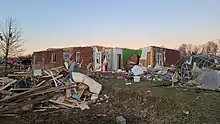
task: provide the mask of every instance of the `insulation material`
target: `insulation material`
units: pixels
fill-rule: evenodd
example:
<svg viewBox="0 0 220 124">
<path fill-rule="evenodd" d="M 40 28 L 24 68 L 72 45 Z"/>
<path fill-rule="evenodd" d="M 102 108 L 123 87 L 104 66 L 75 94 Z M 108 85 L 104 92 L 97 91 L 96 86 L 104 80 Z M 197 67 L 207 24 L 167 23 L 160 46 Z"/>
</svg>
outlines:
<svg viewBox="0 0 220 124">
<path fill-rule="evenodd" d="M 150 47 L 145 47 L 147 48 L 143 48 L 142 51 L 141 55 L 140 60 L 147 60 L 147 53 L 150 52 Z"/>
<path fill-rule="evenodd" d="M 99 94 L 100 93 L 102 89 L 102 85 L 91 78 L 81 73 L 75 72 L 73 72 L 72 75 L 74 81 L 76 82 L 80 82 L 88 86 L 90 91 L 91 92 L 97 94 Z"/>
<path fill-rule="evenodd" d="M 202 73 L 202 69 L 199 68 L 196 64 L 196 62 L 194 62 L 193 65 L 192 71 L 191 69 L 192 75 L 193 77 L 197 77 Z"/>
<path fill-rule="evenodd" d="M 140 75 L 144 74 L 145 71 L 146 73 L 147 69 L 145 67 L 141 67 L 141 66 L 136 65 L 134 66 L 133 67 L 131 70 L 134 75 Z"/>
<path fill-rule="evenodd" d="M 198 76 L 198 78 L 193 81 L 190 82 L 201 86 L 201 88 L 213 90 L 217 90 L 219 88 L 220 84 L 220 76 L 218 71 L 214 71 L 210 70 L 211 71 L 203 71 L 203 73 L 202 74 Z"/>
</svg>

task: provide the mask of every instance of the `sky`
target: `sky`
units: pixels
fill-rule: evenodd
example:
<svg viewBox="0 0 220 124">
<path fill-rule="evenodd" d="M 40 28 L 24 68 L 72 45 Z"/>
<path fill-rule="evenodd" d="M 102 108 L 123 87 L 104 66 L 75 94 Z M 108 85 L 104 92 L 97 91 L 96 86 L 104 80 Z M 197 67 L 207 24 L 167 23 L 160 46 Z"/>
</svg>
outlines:
<svg viewBox="0 0 220 124">
<path fill-rule="evenodd" d="M 93 45 L 98 45 L 115 47 L 142 48 L 151 45 L 164 46 L 170 48 L 176 48 L 182 43 L 199 45 L 206 42 L 212 40 L 220 39 L 220 0 L 0 0 L 1 5 L 0 10 L 0 26 L 4 25 L 4 21 L 11 17 L 16 18 L 16 26 L 23 28 L 23 33 L 22 38 L 26 40 L 24 48 L 26 48 L 25 55 L 36 51 L 56 47 L 84 46 Z"/>
</svg>

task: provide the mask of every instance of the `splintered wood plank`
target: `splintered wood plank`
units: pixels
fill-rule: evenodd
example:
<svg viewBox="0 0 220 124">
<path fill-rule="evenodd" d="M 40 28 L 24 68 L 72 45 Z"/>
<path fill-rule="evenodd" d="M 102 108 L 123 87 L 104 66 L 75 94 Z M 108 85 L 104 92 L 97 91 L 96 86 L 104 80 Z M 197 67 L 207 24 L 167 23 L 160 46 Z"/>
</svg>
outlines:
<svg viewBox="0 0 220 124">
<path fill-rule="evenodd" d="M 26 91 L 30 89 L 31 88 L 18 88 L 14 89 L 10 89 L 10 91 Z"/>
<path fill-rule="evenodd" d="M 57 98 L 58 99 L 54 101 L 60 102 L 64 102 L 65 98 L 65 96 L 61 96 Z"/>
<path fill-rule="evenodd" d="M 1 77 L 0 80 L 1 85 L 4 85 L 9 83 L 13 81 L 15 79 L 13 79 L 6 77 Z"/>
<path fill-rule="evenodd" d="M 52 100 L 50 100 L 48 101 L 56 104 L 57 104 L 66 106 L 72 108 L 76 107 L 75 106 L 71 104 L 68 104 L 56 101 Z"/>
<path fill-rule="evenodd" d="M 50 93 L 52 94 L 43 95 L 45 96 L 40 96 L 36 98 L 24 101 L 25 102 L 18 103 L 14 105 L 10 106 L 7 106 L 1 109 L 0 108 L 0 113 L 5 113 L 5 112 L 9 113 L 9 112 L 14 110 L 12 109 L 20 108 L 26 105 L 39 103 L 43 101 L 44 100 L 51 98 L 54 94 L 55 93 Z"/>
<path fill-rule="evenodd" d="M 43 86 L 35 88 L 33 88 L 27 91 L 13 95 L 14 96 L 10 96 L 6 98 L 1 99 L 0 102 L 8 102 L 8 101 L 16 99 L 23 96 L 27 96 L 27 95 L 31 94 L 36 91 L 48 88 L 50 85 L 43 85 Z"/>
<path fill-rule="evenodd" d="M 13 81 L 4 86 L 0 88 L 0 90 L 3 90 L 7 88 L 16 82 L 18 80 L 13 80 Z"/>
<path fill-rule="evenodd" d="M 37 87 L 38 87 L 47 81 L 45 80 L 44 80 L 38 84 L 37 83 Z"/>
<path fill-rule="evenodd" d="M 88 87 L 85 85 L 81 84 L 79 87 L 78 91 L 77 91 L 79 96 L 79 100 L 80 99 L 84 92 Z"/>
<path fill-rule="evenodd" d="M 65 98 L 65 101 L 69 102 L 75 105 L 78 105 L 79 102 L 76 100 L 71 99 L 69 98 Z"/>
<path fill-rule="evenodd" d="M 0 90 L 0 94 L 9 95 L 13 95 L 13 93 L 9 91 L 5 90 Z"/>
<path fill-rule="evenodd" d="M 49 94 L 47 93 L 55 92 L 56 94 L 62 92 L 66 89 L 72 86 L 64 86 L 62 87 L 53 87 L 45 90 L 39 91 L 38 92 L 23 96 L 24 97 L 20 97 L 19 100 L 18 98 L 16 102 L 19 102 L 27 99 L 30 98 L 40 95 Z"/>
<path fill-rule="evenodd" d="M 72 96 L 71 89 L 72 88 L 68 88 L 67 90 L 66 88 L 66 97 L 68 98 Z M 65 83 L 65 85 L 70 85 L 70 82 L 67 80 Z"/>
</svg>

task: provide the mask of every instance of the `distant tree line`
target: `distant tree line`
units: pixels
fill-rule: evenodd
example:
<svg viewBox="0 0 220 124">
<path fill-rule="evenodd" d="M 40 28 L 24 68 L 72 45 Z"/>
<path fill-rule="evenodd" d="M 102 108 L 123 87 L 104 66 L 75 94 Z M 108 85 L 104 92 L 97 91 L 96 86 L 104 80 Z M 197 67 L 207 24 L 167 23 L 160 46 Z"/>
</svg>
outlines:
<svg viewBox="0 0 220 124">
<path fill-rule="evenodd" d="M 217 40 L 217 42 L 213 41 L 208 41 L 207 43 L 199 45 L 187 44 L 181 44 L 178 49 L 179 49 L 179 50 L 181 54 L 181 56 L 191 55 L 196 54 L 203 53 L 208 54 L 217 55 L 218 51 L 220 48 L 220 40 Z"/>
</svg>

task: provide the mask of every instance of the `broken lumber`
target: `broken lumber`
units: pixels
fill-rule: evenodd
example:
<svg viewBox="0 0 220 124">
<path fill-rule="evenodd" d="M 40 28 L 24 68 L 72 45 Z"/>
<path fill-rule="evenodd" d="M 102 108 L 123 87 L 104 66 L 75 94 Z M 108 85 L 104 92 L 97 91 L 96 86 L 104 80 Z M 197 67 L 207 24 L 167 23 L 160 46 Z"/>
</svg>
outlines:
<svg viewBox="0 0 220 124">
<path fill-rule="evenodd" d="M 33 104 L 39 103 L 44 100 L 51 98 L 54 94 L 55 93 L 50 93 L 52 94 L 43 95 L 45 96 L 40 96 L 36 98 L 24 101 L 25 102 L 18 103 L 14 105 L 10 106 L 7 106 L 1 109 L 0 108 L 0 113 L 10 113 L 14 111 L 9 111 L 17 108 L 20 108 L 26 105 L 32 104 L 35 103 Z"/>
<path fill-rule="evenodd" d="M 53 100 L 49 100 L 49 102 L 50 102 L 61 105 L 66 106 L 72 108 L 76 107 L 75 106 L 75 105 L 68 104 L 61 102 Z"/>
<path fill-rule="evenodd" d="M 18 99 L 16 99 L 18 100 L 14 102 L 18 102 L 23 101 L 25 100 L 39 95 L 42 95 L 53 92 L 58 93 L 62 92 L 66 89 L 71 88 L 76 86 L 64 86 L 62 87 L 52 87 L 48 89 L 43 89 L 43 91 L 38 91 L 37 93 L 33 93 L 28 95 L 26 95 Z"/>
<path fill-rule="evenodd" d="M 26 91 L 30 89 L 31 88 L 18 88 L 14 89 L 10 89 L 10 91 Z"/>
<path fill-rule="evenodd" d="M 47 81 L 45 80 L 44 80 L 38 84 L 37 83 L 37 87 L 38 87 Z"/>
<path fill-rule="evenodd" d="M 6 98 L 1 99 L 0 102 L 0 103 L 3 102 L 8 102 L 8 101 L 16 99 L 22 96 L 26 96 L 33 93 L 33 92 L 44 89 L 48 87 L 49 87 L 49 85 L 45 85 L 40 87 L 30 89 L 30 90 L 20 93 L 16 94 L 12 96 L 10 96 Z"/>
<path fill-rule="evenodd" d="M 9 91 L 5 90 L 0 90 L 0 94 L 9 95 L 13 95 L 13 93 Z"/>
<path fill-rule="evenodd" d="M 16 82 L 18 80 L 13 80 L 13 81 L 4 86 L 0 88 L 0 90 L 3 90 L 7 88 Z"/>
<path fill-rule="evenodd" d="M 68 98 L 72 96 L 71 89 L 69 88 L 67 89 L 66 90 L 66 97 Z M 70 85 L 70 83 L 68 79 L 65 85 Z"/>
</svg>

